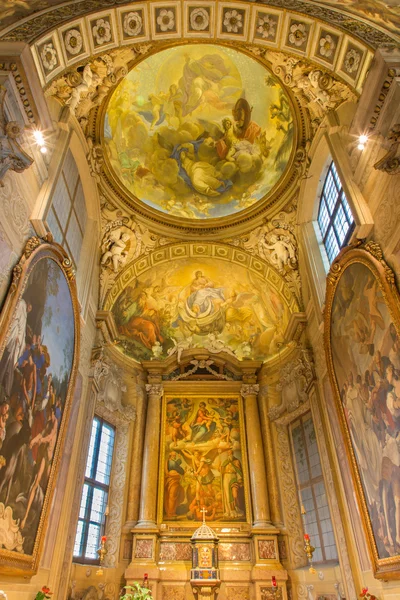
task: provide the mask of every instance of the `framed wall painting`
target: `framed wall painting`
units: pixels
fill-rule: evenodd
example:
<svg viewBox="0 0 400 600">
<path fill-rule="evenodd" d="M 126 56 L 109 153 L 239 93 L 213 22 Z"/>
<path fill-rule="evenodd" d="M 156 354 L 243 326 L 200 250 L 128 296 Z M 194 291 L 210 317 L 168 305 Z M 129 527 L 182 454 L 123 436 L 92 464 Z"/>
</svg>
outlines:
<svg viewBox="0 0 400 600">
<path fill-rule="evenodd" d="M 332 265 L 328 276 L 325 315 L 325 346 L 329 375 L 334 392 L 342 431 L 351 467 L 354 486 L 373 569 L 377 578 L 400 578 L 400 301 L 393 273 L 384 261 L 380 248 L 375 242 L 359 243 L 343 250 Z"/>
<path fill-rule="evenodd" d="M 238 395 L 224 394 L 213 397 L 209 395 L 184 395 L 177 393 L 166 395 L 163 400 L 161 458 L 159 488 L 158 521 L 164 523 L 181 523 L 197 525 L 203 520 L 202 509 L 206 510 L 205 519 L 212 526 L 217 523 L 250 523 L 247 460 L 243 422 L 243 413 L 242 400 Z"/>
<path fill-rule="evenodd" d="M 79 351 L 79 310 L 74 272 L 71 261 L 62 247 L 54 243 L 49 234 L 48 239 L 30 238 L 21 259 L 14 269 L 11 285 L 0 315 L 0 568 L 2 572 L 32 574 L 37 571 L 51 505 L 69 413 L 77 368 Z"/>
</svg>

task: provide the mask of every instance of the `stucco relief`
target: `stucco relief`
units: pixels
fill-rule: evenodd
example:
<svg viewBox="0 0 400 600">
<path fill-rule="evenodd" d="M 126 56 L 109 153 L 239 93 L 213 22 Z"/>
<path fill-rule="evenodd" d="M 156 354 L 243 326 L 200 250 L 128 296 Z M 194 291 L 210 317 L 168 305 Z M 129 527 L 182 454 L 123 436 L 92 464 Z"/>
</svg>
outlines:
<svg viewBox="0 0 400 600">
<path fill-rule="evenodd" d="M 290 211 L 282 211 L 270 221 L 269 220 L 249 233 L 231 240 L 232 245 L 241 247 L 252 255 L 261 257 L 273 266 L 283 276 L 289 287 L 299 301 L 301 301 L 301 286 L 300 277 L 298 269 L 298 244 L 295 232 L 295 221 L 296 211 L 288 209 Z"/>
<path fill-rule="evenodd" d="M 27 205 L 20 192 L 16 181 L 15 180 L 16 175 L 8 173 L 3 180 L 3 186 L 0 187 L 0 202 L 5 219 L 8 223 L 15 234 L 21 238 L 21 249 L 27 238 L 34 234 L 29 221 L 29 214 Z"/>
<path fill-rule="evenodd" d="M 185 586 L 180 586 L 164 585 L 162 588 L 162 600 L 185 600 L 186 596 L 185 591 Z"/>
<path fill-rule="evenodd" d="M 285 412 L 290 413 L 297 409 L 301 404 L 307 401 L 308 397 L 307 390 L 314 377 L 313 363 L 310 351 L 302 350 L 299 356 L 286 364 L 281 368 L 279 381 L 276 387 L 277 391 L 281 393 L 281 404 L 278 406 L 272 406 L 269 411 L 269 417 L 272 421 L 278 418 Z"/>
<path fill-rule="evenodd" d="M 279 556 L 280 560 L 286 560 L 288 559 L 287 548 L 286 540 L 284 539 L 278 539 L 278 544 Z"/>
<path fill-rule="evenodd" d="M 102 225 L 100 291 L 100 304 L 102 303 L 108 291 L 114 282 L 117 275 L 125 265 L 143 255 L 148 255 L 151 251 L 174 241 L 168 238 L 154 234 L 142 223 L 133 217 L 118 209 L 102 195 L 101 202 L 101 219 Z"/>
<path fill-rule="evenodd" d="M 277 435 L 278 467 L 280 475 L 281 488 L 285 519 L 285 524 L 289 535 L 290 553 L 290 560 L 292 568 L 303 567 L 306 563 L 306 558 L 304 553 L 303 542 L 301 534 L 302 530 L 302 525 L 298 500 L 296 482 L 292 464 L 288 435 L 286 426 L 282 425 L 276 426 Z"/>
<path fill-rule="evenodd" d="M 227 600 L 249 600 L 250 596 L 249 589 L 248 587 L 240 586 L 235 586 L 229 587 L 227 585 L 226 590 L 226 596 Z"/>
<path fill-rule="evenodd" d="M 376 240 L 384 246 L 385 246 L 396 229 L 400 216 L 400 205 L 398 201 L 398 183 L 396 178 L 390 178 L 386 186 L 384 193 L 384 201 L 379 204 L 379 208 L 374 215 L 375 222 L 374 231 L 374 236 Z"/>
<path fill-rule="evenodd" d="M 104 560 L 104 567 L 115 567 L 117 563 L 120 540 L 120 534 L 122 525 L 124 490 L 126 478 L 129 438 L 129 424 L 135 420 L 136 411 L 133 406 L 124 406 L 121 402 L 123 392 L 126 388 L 123 382 L 123 371 L 108 358 L 99 358 L 94 365 L 94 377 L 99 389 L 96 401 L 95 412 L 116 427 L 116 433 L 112 475 L 110 484 L 109 509 L 106 530 L 107 540 L 106 545 L 107 553 Z"/>
</svg>

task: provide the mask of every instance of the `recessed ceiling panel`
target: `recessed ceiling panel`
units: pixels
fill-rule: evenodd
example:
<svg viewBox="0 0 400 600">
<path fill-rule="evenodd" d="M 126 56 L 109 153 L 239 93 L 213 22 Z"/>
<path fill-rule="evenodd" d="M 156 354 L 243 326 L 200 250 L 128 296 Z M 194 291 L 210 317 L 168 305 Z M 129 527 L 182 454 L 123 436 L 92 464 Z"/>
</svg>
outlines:
<svg viewBox="0 0 400 600">
<path fill-rule="evenodd" d="M 270 194 L 285 172 L 293 147 L 293 118 L 288 98 L 277 79 L 259 62 L 231 48 L 214 45 L 202 44 L 181 46 L 164 50 L 145 59 L 124 78 L 112 95 L 107 108 L 104 124 L 104 142 L 108 165 L 115 178 L 129 196 L 162 213 L 190 219 L 218 218 L 236 214 L 253 205 Z"/>
</svg>

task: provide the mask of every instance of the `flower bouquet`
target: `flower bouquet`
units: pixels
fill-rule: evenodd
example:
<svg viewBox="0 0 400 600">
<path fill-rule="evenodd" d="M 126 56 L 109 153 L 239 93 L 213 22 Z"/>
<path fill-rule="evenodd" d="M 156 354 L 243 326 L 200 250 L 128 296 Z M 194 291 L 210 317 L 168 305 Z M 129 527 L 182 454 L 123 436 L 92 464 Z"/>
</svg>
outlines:
<svg viewBox="0 0 400 600">
<path fill-rule="evenodd" d="M 35 600 L 41 600 L 50 599 L 52 594 L 52 593 L 48 587 L 47 586 L 43 586 L 41 590 L 41 591 L 38 592 L 35 597 Z"/>
<path fill-rule="evenodd" d="M 360 598 L 362 598 L 365 600 L 378 600 L 376 596 L 368 592 L 368 588 L 363 588 L 361 594 L 360 593 Z"/>
</svg>

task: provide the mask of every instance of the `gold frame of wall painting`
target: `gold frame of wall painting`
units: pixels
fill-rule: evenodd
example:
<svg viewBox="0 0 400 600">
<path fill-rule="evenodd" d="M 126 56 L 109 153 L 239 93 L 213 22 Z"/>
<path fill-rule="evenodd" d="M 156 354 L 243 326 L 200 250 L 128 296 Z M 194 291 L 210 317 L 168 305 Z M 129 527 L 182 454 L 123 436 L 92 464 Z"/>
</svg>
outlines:
<svg viewBox="0 0 400 600">
<path fill-rule="evenodd" d="M 13 270 L 11 284 L 0 315 L 0 361 L 3 356 L 7 345 L 10 329 L 24 293 L 29 289 L 28 282 L 34 282 L 35 272 L 37 277 L 44 268 L 43 264 L 38 268 L 39 263 L 45 259 L 54 262 L 65 280 L 70 293 L 73 334 L 69 337 L 74 347 L 63 349 L 72 352 L 67 363 L 71 365 L 70 370 L 59 370 L 60 399 L 64 406 L 59 413 L 59 422 L 53 455 L 47 466 L 48 477 L 41 507 L 34 515 L 35 519 L 39 516 L 38 524 L 33 527 L 31 536 L 32 552 L 25 554 L 21 543 L 21 551 L 0 549 L 0 571 L 7 574 L 15 575 L 32 576 L 38 569 L 50 512 L 51 504 L 59 469 L 61 454 L 67 428 L 79 360 L 80 328 L 80 312 L 74 271 L 71 260 L 63 248 L 53 240 L 49 233 L 45 240 L 34 236 L 28 240 L 21 258 Z M 58 321 L 50 313 L 47 320 L 49 328 Z M 54 335 L 62 337 L 62 332 L 56 329 Z M 36 404 L 33 410 L 33 428 Z M 32 305 L 36 298 L 32 293 Z M 61 392 L 61 385 L 65 386 Z M 32 429 L 28 435 L 32 435 Z M 60 279 L 56 276 L 55 281 Z M 42 343 L 47 344 L 45 339 Z"/>
<path fill-rule="evenodd" d="M 346 449 L 365 536 L 375 577 L 381 579 L 400 579 L 400 555 L 394 541 L 393 551 L 387 549 L 386 545 L 390 544 L 385 533 L 378 535 L 377 521 L 373 522 L 367 498 L 367 490 L 361 467 L 358 462 L 352 436 L 357 436 L 356 426 L 350 427 L 346 417 L 346 413 L 341 396 L 339 382 L 335 368 L 332 338 L 335 321 L 335 298 L 343 277 L 347 272 L 338 302 L 345 298 L 346 313 L 349 308 L 349 318 L 352 319 L 351 304 L 355 303 L 359 310 L 356 312 L 361 314 L 361 302 L 367 302 L 367 295 L 362 294 L 356 287 L 364 285 L 363 291 L 372 289 L 379 294 L 378 306 L 389 321 L 383 329 L 378 325 L 371 327 L 373 311 L 369 310 L 367 325 L 373 333 L 368 337 L 360 337 L 352 342 L 352 360 L 356 361 L 358 356 L 358 365 L 362 371 L 361 385 L 368 389 L 365 381 L 370 383 L 369 391 L 373 388 L 374 375 L 370 378 L 370 371 L 366 372 L 368 362 L 372 363 L 378 349 L 374 343 L 380 343 L 379 350 L 388 347 L 391 322 L 394 326 L 394 334 L 400 335 L 400 298 L 395 282 L 394 274 L 385 262 L 379 245 L 374 242 L 363 243 L 359 241 L 342 250 L 331 266 L 327 279 L 324 338 L 325 350 L 330 381 L 334 392 L 335 402 Z M 391 485 L 384 482 L 389 478 L 382 466 L 386 464 L 385 459 L 376 454 L 378 465 L 373 471 L 379 473 L 380 485 Z M 342 374 L 342 390 L 356 388 L 349 379 L 353 366 L 348 372 L 346 381 L 343 368 L 336 362 Z M 379 432 L 373 429 L 373 421 L 371 420 L 370 434 L 373 439 L 366 443 L 374 454 L 373 442 L 376 449 Z M 385 522 L 385 530 L 393 533 L 393 521 L 388 518 Z M 373 416 L 375 409 L 372 400 L 368 400 L 369 411 Z M 359 269 L 357 278 L 354 276 L 356 265 L 364 265 Z M 346 402 L 359 402 L 351 399 L 352 394 L 347 394 Z M 342 345 L 341 356 L 345 356 L 346 350 Z M 379 442 L 383 456 L 383 442 Z M 370 270 L 371 278 L 363 268 Z M 350 411 L 357 405 L 350 404 Z M 379 510 L 375 503 L 375 513 Z M 382 557 L 382 549 L 387 555 Z M 347 297 L 343 294 L 342 289 L 347 293 Z M 355 383 L 357 374 L 353 374 Z M 348 327 L 347 320 L 343 327 Z M 353 281 L 353 285 L 349 285 L 349 281 Z M 342 320 L 343 310 L 339 318 Z M 383 365 L 383 360 L 378 364 Z M 372 465 L 372 461 L 366 464 Z M 357 414 L 354 409 L 353 414 Z"/>
<path fill-rule="evenodd" d="M 251 525 L 251 510 L 249 490 L 249 475 L 247 465 L 248 459 L 247 454 L 246 439 L 244 427 L 244 419 L 243 400 L 239 393 L 225 393 L 221 390 L 220 392 L 212 394 L 206 392 L 204 393 L 187 394 L 178 390 L 174 393 L 169 392 L 164 394 L 162 402 L 161 439 L 160 465 L 159 470 L 160 474 L 158 488 L 158 503 L 157 520 L 158 524 L 167 524 L 171 526 L 191 526 L 195 528 L 199 526 L 201 520 L 197 519 L 168 520 L 164 518 L 164 493 L 166 450 L 167 402 L 174 398 L 185 398 L 197 400 L 212 398 L 234 399 L 238 403 L 239 413 L 239 426 L 242 463 L 244 486 L 244 492 L 245 514 L 243 520 L 224 520 L 206 521 L 212 527 L 220 527 L 233 526 L 237 527 Z"/>
</svg>

